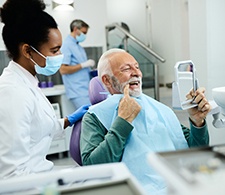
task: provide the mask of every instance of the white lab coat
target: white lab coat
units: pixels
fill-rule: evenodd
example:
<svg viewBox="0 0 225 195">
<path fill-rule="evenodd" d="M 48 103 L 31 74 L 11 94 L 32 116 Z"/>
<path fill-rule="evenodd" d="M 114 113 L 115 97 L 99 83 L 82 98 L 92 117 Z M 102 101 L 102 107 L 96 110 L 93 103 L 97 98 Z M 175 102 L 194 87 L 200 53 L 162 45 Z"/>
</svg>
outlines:
<svg viewBox="0 0 225 195">
<path fill-rule="evenodd" d="M 53 163 L 45 159 L 53 137 L 56 133 L 62 133 L 64 124 L 63 119 L 58 120 L 50 103 L 38 87 L 38 80 L 27 71 L 11 60 L 7 68 L 4 69 L 3 73 L 0 77 L 0 179 L 6 178 L 19 175 L 30 174 L 53 169 Z"/>
</svg>

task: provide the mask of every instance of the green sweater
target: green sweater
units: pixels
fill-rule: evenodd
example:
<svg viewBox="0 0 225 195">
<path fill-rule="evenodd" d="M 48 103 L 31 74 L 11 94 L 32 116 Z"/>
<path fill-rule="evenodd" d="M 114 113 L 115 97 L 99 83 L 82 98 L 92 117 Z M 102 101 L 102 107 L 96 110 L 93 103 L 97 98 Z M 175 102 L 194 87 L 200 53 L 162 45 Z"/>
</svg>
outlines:
<svg viewBox="0 0 225 195">
<path fill-rule="evenodd" d="M 109 130 L 106 129 L 94 114 L 86 113 L 83 118 L 82 123 L 82 127 L 80 141 L 80 148 L 83 165 L 87 165 L 105 163 L 116 162 L 120 162 L 122 158 L 124 148 L 128 137 L 130 133 L 133 129 L 133 127 L 130 123 L 123 119 L 119 117 L 116 118 L 113 124 Z M 182 125 L 181 125 L 183 132 L 189 146 L 190 147 L 202 146 L 206 146 L 209 144 L 209 140 L 208 129 L 206 123 L 203 127 L 199 128 L 195 127 L 190 121 L 190 130 Z"/>
</svg>

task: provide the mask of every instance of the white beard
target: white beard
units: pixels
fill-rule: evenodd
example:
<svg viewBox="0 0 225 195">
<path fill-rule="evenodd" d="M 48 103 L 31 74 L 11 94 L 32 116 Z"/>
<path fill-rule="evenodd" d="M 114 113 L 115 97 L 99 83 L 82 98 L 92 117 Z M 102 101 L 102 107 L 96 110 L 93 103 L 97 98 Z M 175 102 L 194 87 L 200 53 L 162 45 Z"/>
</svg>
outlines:
<svg viewBox="0 0 225 195">
<path fill-rule="evenodd" d="M 132 89 L 134 90 L 129 89 L 129 95 L 135 97 L 139 97 L 142 93 L 142 81 L 140 77 L 136 78 L 138 77 L 134 77 L 129 80 L 126 82 L 120 84 L 118 81 L 118 79 L 113 76 L 110 78 L 112 78 L 113 84 L 113 88 L 117 91 L 121 93 L 123 93 L 123 90 L 125 86 L 131 82 L 136 81 L 138 80 L 140 83 L 140 87 L 138 88 Z"/>
</svg>

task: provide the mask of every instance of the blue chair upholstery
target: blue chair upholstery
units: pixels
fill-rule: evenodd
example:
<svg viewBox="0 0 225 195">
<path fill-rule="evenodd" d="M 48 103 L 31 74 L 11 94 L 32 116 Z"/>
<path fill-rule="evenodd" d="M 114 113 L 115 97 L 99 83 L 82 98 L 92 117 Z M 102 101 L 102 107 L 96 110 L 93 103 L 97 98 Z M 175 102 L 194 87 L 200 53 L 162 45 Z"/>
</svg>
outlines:
<svg viewBox="0 0 225 195">
<path fill-rule="evenodd" d="M 77 122 L 76 122 L 73 128 L 70 140 L 70 154 L 73 159 L 80 165 L 82 165 L 81 155 L 80 152 L 80 142 L 81 124 L 81 120 Z M 97 76 L 91 79 L 89 85 L 89 95 L 90 101 L 92 105 L 96 104 L 106 99 L 107 97 L 107 92 L 104 88 L 101 82 Z"/>
</svg>

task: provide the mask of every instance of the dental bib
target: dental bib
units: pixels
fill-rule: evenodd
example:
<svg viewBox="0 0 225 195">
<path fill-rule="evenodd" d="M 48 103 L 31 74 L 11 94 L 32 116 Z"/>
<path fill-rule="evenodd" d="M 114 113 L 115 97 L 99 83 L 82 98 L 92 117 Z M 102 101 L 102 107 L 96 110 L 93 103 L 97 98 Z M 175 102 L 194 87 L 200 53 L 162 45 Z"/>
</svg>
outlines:
<svg viewBox="0 0 225 195">
<path fill-rule="evenodd" d="M 132 122 L 133 128 L 127 140 L 123 155 L 122 160 L 127 166 L 132 174 L 135 176 L 145 189 L 147 193 L 154 194 L 166 194 L 166 186 L 164 180 L 151 168 L 146 159 L 146 155 L 152 152 L 173 151 L 179 149 L 184 149 L 188 148 L 187 142 L 183 134 L 180 123 L 173 111 L 165 105 L 151 98 L 144 94 L 134 99 L 139 103 L 142 108 L 140 112 L 137 116 Z M 93 113 L 97 116 L 99 120 L 104 126 L 108 131 L 118 115 L 118 106 L 123 94 L 115 94 L 110 96 L 104 101 L 89 108 L 88 112 Z"/>
</svg>

